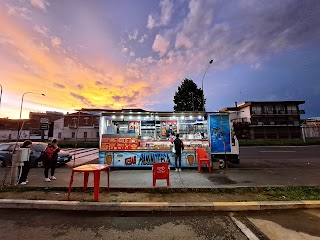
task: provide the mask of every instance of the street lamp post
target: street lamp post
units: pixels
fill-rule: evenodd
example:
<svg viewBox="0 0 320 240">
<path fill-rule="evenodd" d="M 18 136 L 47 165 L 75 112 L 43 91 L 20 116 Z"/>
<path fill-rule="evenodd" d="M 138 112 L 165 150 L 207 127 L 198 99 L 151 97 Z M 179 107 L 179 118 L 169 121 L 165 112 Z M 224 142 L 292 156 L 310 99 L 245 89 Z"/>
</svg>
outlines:
<svg viewBox="0 0 320 240">
<path fill-rule="evenodd" d="M 22 96 L 21 104 L 20 109 L 20 117 L 18 125 L 18 131 L 17 136 L 16 143 L 13 150 L 12 162 L 11 173 L 11 179 L 10 183 L 11 185 L 15 185 L 17 184 L 17 180 L 19 180 L 18 175 L 18 157 L 15 152 L 16 150 L 17 145 L 20 138 L 21 127 L 20 126 L 21 119 L 22 113 L 22 109 L 24 97 L 27 94 L 35 94 L 45 96 L 45 94 L 38 93 L 34 92 L 25 92 Z M 5 177 L 6 179 L 7 172 L 5 173 Z"/>
<path fill-rule="evenodd" d="M 0 84 L 1 89 L 0 94 L 1 94 L 0 97 L 0 106 L 1 108 L 1 104 L 2 94 L 2 85 Z"/>
<path fill-rule="evenodd" d="M 25 92 L 22 96 L 21 104 L 20 109 L 20 115 L 19 119 L 20 119 L 19 123 L 18 132 L 18 140 L 20 136 L 20 129 L 21 131 L 20 127 L 20 123 L 22 114 L 22 109 L 23 105 L 24 97 L 26 94 L 35 94 L 45 96 L 45 94 L 38 93 L 34 92 Z"/>
<path fill-rule="evenodd" d="M 194 94 L 195 93 L 191 92 L 192 100 L 192 111 L 194 111 Z"/>
<path fill-rule="evenodd" d="M 203 76 L 202 81 L 202 89 L 201 87 L 202 91 L 202 111 L 204 111 L 204 94 L 203 81 L 206 74 L 209 68 L 209 67 L 213 62 L 213 60 L 210 60 L 210 61 Z"/>
</svg>

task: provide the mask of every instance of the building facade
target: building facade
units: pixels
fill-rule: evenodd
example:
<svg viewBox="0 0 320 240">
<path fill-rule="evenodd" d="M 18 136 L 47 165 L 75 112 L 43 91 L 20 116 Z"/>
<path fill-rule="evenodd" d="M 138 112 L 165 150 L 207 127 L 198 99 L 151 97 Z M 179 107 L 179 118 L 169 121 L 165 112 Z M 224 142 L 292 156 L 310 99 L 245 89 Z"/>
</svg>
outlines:
<svg viewBox="0 0 320 240">
<path fill-rule="evenodd" d="M 19 138 L 21 141 L 27 139 L 38 141 L 43 140 L 47 140 L 51 137 L 53 132 L 53 124 L 54 120 L 61 118 L 64 114 L 60 112 L 54 112 L 49 111 L 45 112 L 29 112 L 29 119 L 12 119 L 4 118 L 0 119 L 0 141 L 14 141 L 18 139 L 18 129 L 21 128 L 20 134 Z"/>
<path fill-rule="evenodd" d="M 304 138 L 320 138 L 320 117 L 315 117 L 313 118 L 309 118 L 305 120 L 304 121 L 302 125 L 302 133 Z"/>
<path fill-rule="evenodd" d="M 300 110 L 299 105 L 304 104 L 306 101 L 288 101 L 258 102 L 252 101 L 250 102 L 245 102 L 238 105 L 237 103 L 232 107 L 221 109 L 220 112 L 230 112 L 232 121 L 234 126 L 234 130 L 239 140 L 240 139 L 277 139 L 298 138 L 302 138 L 301 127 L 301 120 L 300 115 L 305 113 L 304 110 Z"/>
<path fill-rule="evenodd" d="M 95 115 L 81 112 L 74 112 L 76 113 L 67 114 L 62 118 L 55 121 L 54 124 L 53 137 L 62 140 L 71 141 L 77 139 L 77 141 L 99 141 L 99 121 L 100 117 Z"/>
</svg>

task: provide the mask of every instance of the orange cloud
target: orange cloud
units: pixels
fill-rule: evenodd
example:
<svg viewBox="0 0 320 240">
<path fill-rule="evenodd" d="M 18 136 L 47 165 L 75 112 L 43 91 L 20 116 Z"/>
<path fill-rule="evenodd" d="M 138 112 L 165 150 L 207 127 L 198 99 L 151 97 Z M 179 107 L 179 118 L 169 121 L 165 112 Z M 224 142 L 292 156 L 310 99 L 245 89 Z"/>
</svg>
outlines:
<svg viewBox="0 0 320 240">
<path fill-rule="evenodd" d="M 85 59 L 92 64 L 90 66 L 80 60 L 69 52 L 63 45 L 63 39 L 53 36 L 49 37 L 49 43 L 40 37 L 45 37 L 43 34 L 39 37 L 39 27 L 35 27 L 28 29 L 19 24 L 5 12 L 0 9 L 0 52 L 7 56 L 4 58 L 0 57 L 0 64 L 7 67 L 0 70 L 0 77 L 5 80 L 1 83 L 7 93 L 4 96 L 4 100 L 2 104 L 2 109 L 9 109 L 5 105 L 9 105 L 12 110 L 1 111 L 1 117 L 18 117 L 21 97 L 24 92 L 34 92 L 47 94 L 44 98 L 32 94 L 26 95 L 23 112 L 23 118 L 28 117 L 28 110 L 36 111 L 38 110 L 55 109 L 67 111 L 84 107 L 103 107 L 107 106 L 117 108 L 131 104 L 139 105 L 141 96 L 147 92 L 144 88 L 148 87 L 146 83 L 142 81 L 135 81 L 128 79 L 121 66 L 117 65 L 110 59 Z M 9 100 L 14 96 L 17 96 L 14 101 Z M 47 28 L 42 26 L 42 30 Z M 47 30 L 46 34 L 51 34 Z M 96 84 L 97 80 L 100 84 Z"/>
</svg>

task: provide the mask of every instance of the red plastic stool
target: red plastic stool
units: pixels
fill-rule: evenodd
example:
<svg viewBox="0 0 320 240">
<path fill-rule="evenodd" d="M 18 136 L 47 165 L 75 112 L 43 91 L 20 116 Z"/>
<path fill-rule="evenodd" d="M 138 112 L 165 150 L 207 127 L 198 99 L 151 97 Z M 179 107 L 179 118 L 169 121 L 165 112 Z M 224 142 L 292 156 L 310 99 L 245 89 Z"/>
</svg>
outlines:
<svg viewBox="0 0 320 240">
<path fill-rule="evenodd" d="M 169 167 L 169 163 L 154 163 L 152 168 L 153 178 L 153 186 L 155 187 L 157 178 L 158 179 L 166 179 L 167 181 L 167 186 L 170 186 L 169 173 L 170 168 Z"/>
</svg>

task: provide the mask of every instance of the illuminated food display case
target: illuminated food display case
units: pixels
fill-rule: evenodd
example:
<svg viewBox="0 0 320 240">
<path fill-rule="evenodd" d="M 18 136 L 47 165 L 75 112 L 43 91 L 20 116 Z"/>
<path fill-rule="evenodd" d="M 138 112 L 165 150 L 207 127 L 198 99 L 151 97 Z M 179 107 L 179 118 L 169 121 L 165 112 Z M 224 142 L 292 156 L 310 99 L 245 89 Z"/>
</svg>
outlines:
<svg viewBox="0 0 320 240">
<path fill-rule="evenodd" d="M 210 149 L 210 142 L 208 138 L 207 123 L 204 112 L 151 112 L 142 110 L 140 111 L 119 111 L 103 113 L 100 118 L 100 141 L 99 162 L 108 164 L 112 167 L 151 167 L 153 163 L 160 162 L 169 162 L 173 168 L 175 161 L 175 156 L 172 150 L 173 146 L 172 139 L 178 132 L 184 144 L 184 150 L 182 153 L 182 167 L 197 167 L 195 152 L 196 147 L 201 147 L 206 148 L 209 153 Z M 117 127 L 119 130 L 117 134 Z"/>
<path fill-rule="evenodd" d="M 197 167 L 196 152 L 197 147 L 205 148 L 211 158 L 219 161 L 219 165 L 224 168 L 226 161 L 239 164 L 239 143 L 234 133 L 229 113 L 195 112 L 153 112 L 140 109 L 136 110 L 124 109 L 114 111 L 110 110 L 102 112 L 100 116 L 99 134 L 100 138 L 99 163 L 106 163 L 113 167 L 127 167 L 132 168 L 151 167 L 153 163 L 162 162 L 169 162 L 173 168 L 175 161 L 175 155 L 172 151 L 173 146 L 172 142 L 175 135 L 178 133 L 185 146 L 182 156 L 181 163 L 183 168 L 188 168 Z"/>
</svg>

